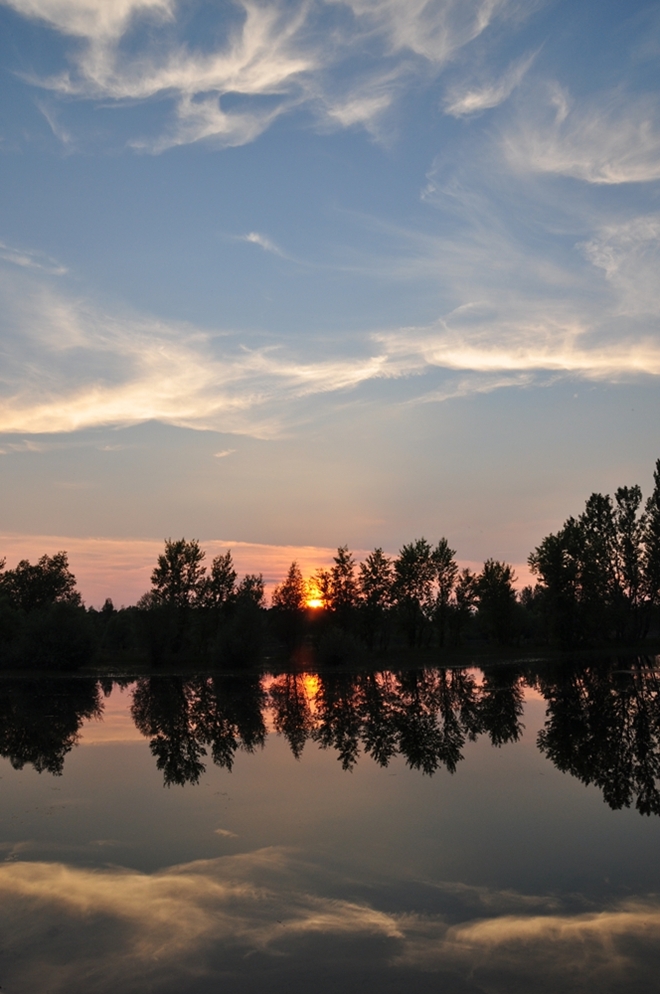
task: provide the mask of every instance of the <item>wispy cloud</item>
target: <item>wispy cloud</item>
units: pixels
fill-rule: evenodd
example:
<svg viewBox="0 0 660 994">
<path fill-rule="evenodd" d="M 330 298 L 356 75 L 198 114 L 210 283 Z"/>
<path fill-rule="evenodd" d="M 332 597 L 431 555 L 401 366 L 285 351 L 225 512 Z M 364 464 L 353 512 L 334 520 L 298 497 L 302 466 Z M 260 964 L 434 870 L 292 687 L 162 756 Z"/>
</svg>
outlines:
<svg viewBox="0 0 660 994">
<path fill-rule="evenodd" d="M 37 442 L 30 439 L 25 439 L 18 442 L 5 442 L 0 449 L 0 455 L 6 455 L 18 453 L 41 453 L 47 450 L 48 446 L 42 442 Z"/>
<path fill-rule="evenodd" d="M 437 2 L 426 0 L 333 0 L 350 8 L 357 20 L 385 37 L 389 50 L 394 52 L 407 51 L 415 53 L 436 64 L 445 64 L 455 52 L 483 33 L 496 17 L 505 12 L 510 5 L 507 0 L 441 0 Z"/>
<path fill-rule="evenodd" d="M 101 4 L 96 0 L 3 0 L 4 3 L 26 17 L 42 20 L 63 33 L 95 41 L 120 38 L 134 18 L 148 14 L 159 19 L 172 18 L 176 0 L 107 0 Z"/>
<path fill-rule="evenodd" d="M 603 272 L 606 278 L 617 292 L 616 312 L 631 315 L 643 315 L 648 314 L 658 317 L 660 309 L 660 290 L 657 277 L 660 267 L 660 213 L 629 217 L 626 221 L 602 225 L 591 239 L 582 245 L 586 257 Z"/>
<path fill-rule="evenodd" d="M 240 240 L 257 245 L 265 251 L 272 253 L 279 256 L 284 256 L 285 253 L 270 239 L 265 235 L 255 232 L 251 232 L 243 236 L 240 236 Z"/>
<path fill-rule="evenodd" d="M 328 357 L 314 347 L 314 341 L 248 344 L 245 337 L 128 314 L 108 314 L 87 302 L 70 298 L 48 286 L 21 287 L 13 280 L 3 288 L 6 326 L 3 336 L 4 365 L 0 378 L 0 431 L 8 433 L 68 432 L 106 424 L 124 425 L 153 419 L 184 426 L 246 433 L 262 437 L 275 435 L 294 422 L 301 401 L 356 389 L 370 381 L 399 379 L 437 370 L 447 375 L 459 374 L 460 384 L 443 384 L 437 399 L 486 390 L 485 377 L 493 377 L 497 386 L 524 384 L 526 374 L 544 373 L 613 380 L 633 376 L 660 376 L 660 341 L 647 331 L 631 330 L 614 338 L 602 337 L 596 324 L 571 316 L 564 305 L 549 312 L 540 299 L 530 310 L 529 302 L 492 301 L 488 307 L 463 305 L 430 326 L 375 331 L 352 338 L 350 355 L 337 348 Z M 475 374 L 471 387 L 464 374 Z"/>
<path fill-rule="evenodd" d="M 0 259 L 25 269 L 38 270 L 51 275 L 61 276 L 67 274 L 67 268 L 61 265 L 51 258 L 42 253 L 10 246 L 0 240 Z"/>
<path fill-rule="evenodd" d="M 607 343 L 600 339 L 592 340 L 589 327 L 577 325 L 553 326 L 548 322 L 523 324 L 516 328 L 500 323 L 477 327 L 469 331 L 453 328 L 449 317 L 433 330 L 410 329 L 378 336 L 388 356 L 422 360 L 425 366 L 483 374 L 542 372 L 575 375 L 589 379 L 606 379 L 611 381 L 635 375 L 660 376 L 660 341 L 650 336 L 641 339 Z M 498 380 L 498 385 L 512 385 L 516 380 Z"/>
<path fill-rule="evenodd" d="M 250 346 L 236 336 L 130 315 L 109 315 L 85 301 L 71 299 L 47 286 L 20 286 L 14 280 L 4 284 L 5 322 L 3 345 L 6 360 L 0 375 L 0 432 L 62 432 L 104 424 L 127 424 L 156 419 L 176 424 L 266 435 L 279 432 L 283 414 L 276 415 L 273 405 L 290 404 L 302 398 L 351 388 L 386 372 L 387 357 L 368 353 L 359 358 L 341 355 L 323 359 L 297 354 L 291 347 L 257 344 Z"/>
<path fill-rule="evenodd" d="M 649 182 L 660 179 L 660 103 L 655 95 L 631 95 L 618 91 L 598 94 L 586 100 L 573 101 L 567 91 L 554 84 L 550 89 L 544 113 L 537 100 L 521 113 L 516 124 L 503 136 L 503 146 L 508 163 L 518 172 L 546 173 L 573 177 L 594 184 L 608 185 Z"/>
<path fill-rule="evenodd" d="M 40 19 L 64 35 L 80 39 L 70 53 L 69 69 L 56 75 L 29 77 L 32 83 L 66 97 L 120 103 L 162 96 L 172 101 L 173 114 L 166 129 L 156 136 L 133 136 L 130 144 L 156 153 L 175 145 L 204 140 L 227 146 L 251 142 L 283 114 L 306 105 L 322 126 L 349 127 L 360 125 L 379 135 L 380 119 L 412 76 L 436 74 L 458 51 L 483 33 L 493 20 L 507 12 L 509 0 L 304 0 L 294 2 L 239 0 L 213 28 L 224 39 L 213 51 L 194 49 L 187 43 L 175 0 L 121 0 L 100 4 L 92 0 L 2 0 L 26 17 Z M 152 28 L 132 54 L 123 43 L 139 22 L 148 19 Z M 52 129 L 71 141 L 71 133 L 48 111 Z M 366 49 L 372 54 L 373 70 L 366 71 L 363 56 Z M 228 110 L 223 99 L 231 93 L 234 106 Z"/>
<path fill-rule="evenodd" d="M 509 98 L 513 92 L 519 85 L 535 59 L 537 52 L 513 63 L 502 77 L 481 86 L 454 87 L 447 94 L 444 105 L 446 114 L 456 117 L 467 116 L 497 107 Z"/>
</svg>

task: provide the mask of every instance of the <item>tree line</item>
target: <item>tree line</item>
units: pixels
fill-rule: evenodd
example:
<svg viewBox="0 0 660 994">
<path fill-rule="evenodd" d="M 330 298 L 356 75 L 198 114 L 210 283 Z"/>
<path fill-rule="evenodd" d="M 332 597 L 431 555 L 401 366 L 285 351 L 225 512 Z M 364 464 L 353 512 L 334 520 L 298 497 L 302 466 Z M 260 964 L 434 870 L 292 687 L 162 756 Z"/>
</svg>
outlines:
<svg viewBox="0 0 660 994">
<path fill-rule="evenodd" d="M 633 662 L 594 661 L 582 666 L 563 661 L 544 668 L 510 665 L 478 669 L 450 668 L 367 671 L 328 670 L 315 675 L 291 671 L 265 677 L 252 673 L 181 676 L 161 674 L 122 680 L 65 677 L 60 679 L 6 678 L 0 682 L 0 753 L 18 770 L 29 764 L 39 772 L 62 773 L 65 759 L 78 740 L 84 722 L 103 715 L 103 699 L 118 684 L 131 687 L 131 716 L 146 740 L 166 786 L 199 783 L 208 762 L 231 771 L 239 752 L 253 753 L 265 746 L 268 724 L 285 739 L 297 759 L 309 744 L 332 751 L 345 771 L 367 757 L 384 768 L 399 755 L 409 767 L 430 776 L 442 768 L 453 774 L 464 759 L 467 744 L 485 735 L 496 748 L 521 737 L 525 688 L 534 688 L 546 702 L 545 723 L 537 737 L 537 747 L 560 770 L 597 787 L 613 810 L 633 806 L 643 815 L 660 815 L 660 679 L 653 659 L 638 658 Z"/>
<path fill-rule="evenodd" d="M 294 561 L 267 606 L 262 574 L 248 574 L 239 579 L 230 551 L 214 557 L 207 569 L 205 553 L 197 540 L 168 539 L 151 575 L 151 588 L 134 607 L 117 610 L 109 599 L 100 611 L 84 609 L 65 551 L 8 569 L 0 560 L 0 659 L 4 666 L 74 669 L 96 658 L 147 659 L 154 666 L 182 660 L 210 666 L 239 666 L 279 652 L 289 654 L 304 646 L 313 649 L 321 663 L 350 663 L 374 653 L 433 648 L 443 650 L 482 643 L 500 645 L 533 644 L 571 648 L 612 644 L 634 644 L 657 634 L 660 599 L 660 459 L 654 473 L 654 490 L 645 503 L 639 486 L 617 488 L 614 496 L 592 493 L 581 515 L 569 518 L 558 532 L 548 535 L 528 558 L 536 583 L 517 592 L 514 569 L 508 563 L 488 558 L 479 573 L 460 567 L 446 537 L 433 545 L 423 537 L 403 546 L 397 556 L 389 556 L 379 547 L 358 563 L 346 545 L 338 549 L 330 568 L 320 568 L 307 581 Z"/>
</svg>

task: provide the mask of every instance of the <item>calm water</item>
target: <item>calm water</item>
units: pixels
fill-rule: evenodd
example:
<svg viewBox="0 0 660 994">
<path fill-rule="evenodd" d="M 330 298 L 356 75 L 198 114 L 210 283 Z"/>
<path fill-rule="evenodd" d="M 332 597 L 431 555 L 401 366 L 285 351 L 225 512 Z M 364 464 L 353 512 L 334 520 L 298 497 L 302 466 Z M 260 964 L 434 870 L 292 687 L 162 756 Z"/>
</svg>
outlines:
<svg viewBox="0 0 660 994">
<path fill-rule="evenodd" d="M 0 681 L 0 917 L 0 985 L 8 994 L 118 992 L 362 992 L 455 994 L 588 991 L 657 992 L 660 961 L 660 680 L 655 659 L 579 668 L 471 670 L 181 679 L 165 677 L 99 685 L 95 680 Z"/>
</svg>

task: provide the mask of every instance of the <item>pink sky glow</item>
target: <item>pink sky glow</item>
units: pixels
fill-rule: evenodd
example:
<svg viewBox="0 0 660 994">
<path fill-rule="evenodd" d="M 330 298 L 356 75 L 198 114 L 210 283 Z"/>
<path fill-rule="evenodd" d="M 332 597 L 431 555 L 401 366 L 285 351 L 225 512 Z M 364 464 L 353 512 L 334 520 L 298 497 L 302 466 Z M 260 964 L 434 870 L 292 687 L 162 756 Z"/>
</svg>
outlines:
<svg viewBox="0 0 660 994">
<path fill-rule="evenodd" d="M 6 568 L 12 568 L 22 558 L 33 562 L 45 553 L 51 555 L 60 550 L 67 551 L 71 568 L 77 579 L 85 604 L 99 608 L 109 596 L 117 607 L 134 604 L 150 587 L 150 576 L 158 556 L 163 550 L 163 541 L 136 539 L 85 538 L 65 536 L 8 534 L 0 536 L 0 557 L 6 557 Z M 268 594 L 281 581 L 292 561 L 297 561 L 305 577 L 311 576 L 317 568 L 330 566 L 337 549 L 324 547 L 257 544 L 224 540 L 199 540 L 205 552 L 207 565 L 216 555 L 230 549 L 239 577 L 246 573 L 263 573 Z M 533 581 L 526 564 L 514 564 L 518 588 Z M 479 571 L 482 563 L 459 560 L 460 565 Z M 352 550 L 357 560 L 364 558 L 370 550 Z"/>
</svg>

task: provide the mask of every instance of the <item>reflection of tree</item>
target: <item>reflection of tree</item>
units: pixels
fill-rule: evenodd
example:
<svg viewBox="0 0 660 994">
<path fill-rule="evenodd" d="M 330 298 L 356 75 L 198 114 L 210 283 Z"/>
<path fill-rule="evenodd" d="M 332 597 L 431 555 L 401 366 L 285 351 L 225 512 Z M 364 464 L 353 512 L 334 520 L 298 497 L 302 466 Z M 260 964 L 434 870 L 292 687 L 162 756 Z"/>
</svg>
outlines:
<svg viewBox="0 0 660 994">
<path fill-rule="evenodd" d="M 560 770 L 570 773 L 586 784 L 594 784 L 602 790 L 606 801 L 614 810 L 634 805 L 643 814 L 660 814 L 660 683 L 657 672 L 641 660 L 629 671 L 618 671 L 607 665 L 594 665 L 579 669 L 565 668 L 558 674 L 539 680 L 539 686 L 548 703 L 547 721 L 538 738 L 539 747 Z"/>
<path fill-rule="evenodd" d="M 269 709 L 275 730 L 284 735 L 295 757 L 300 757 L 307 739 L 335 752 L 344 770 L 352 769 L 363 752 L 385 768 L 398 755 L 412 768 L 431 775 L 443 767 L 453 774 L 463 757 L 465 745 L 484 733 L 495 746 L 521 738 L 524 681 L 515 667 L 503 666 L 486 670 L 480 683 L 472 669 L 436 669 L 375 672 L 329 671 L 318 676 L 284 673 L 271 682 L 267 694 L 257 673 L 228 676 L 157 676 L 138 680 L 133 689 L 132 715 L 139 730 L 150 740 L 150 748 L 167 785 L 199 782 L 209 755 L 215 764 L 231 771 L 238 751 L 252 752 L 266 742 L 265 711 Z M 547 702 L 547 719 L 538 739 L 539 748 L 561 770 L 599 788 L 612 809 L 634 805 L 643 814 L 660 814 L 660 677 L 649 661 L 639 660 L 625 671 L 616 670 L 609 664 L 569 665 L 526 678 L 526 683 L 540 690 Z M 86 679 L 37 680 L 9 679 L 0 682 L 0 752 L 17 770 L 30 763 L 36 770 L 59 774 L 85 720 L 101 714 L 100 693 L 109 694 L 115 681 Z"/>
<path fill-rule="evenodd" d="M 361 676 L 346 672 L 328 674 L 319 680 L 319 688 L 316 695 L 316 719 L 312 737 L 324 748 L 332 747 L 336 750 L 344 769 L 351 769 L 357 761 L 359 753 L 359 742 L 362 725 Z"/>
<path fill-rule="evenodd" d="M 84 720 L 101 715 L 99 688 L 94 679 L 32 680 L 9 679 L 0 681 L 0 755 L 9 759 L 14 769 L 21 769 L 29 763 L 40 773 L 46 771 L 59 776 L 62 772 L 65 757 L 78 740 L 80 729 Z"/>
<path fill-rule="evenodd" d="M 454 772 L 462 756 L 461 750 L 464 744 L 466 735 L 461 723 L 450 681 L 446 670 L 408 671 L 399 677 L 399 698 L 397 702 L 397 723 L 399 750 L 412 768 L 419 769 L 428 774 L 434 773 L 440 765 L 445 765 L 450 772 Z"/>
<path fill-rule="evenodd" d="M 493 745 L 500 746 L 507 742 L 519 740 L 524 726 L 520 720 L 524 706 L 524 688 L 518 672 L 509 666 L 490 670 L 485 675 L 481 691 L 480 709 L 484 732 L 488 733 Z"/>
<path fill-rule="evenodd" d="M 364 673 L 357 674 L 331 673 L 319 677 L 319 688 L 315 701 L 315 720 L 311 735 L 323 748 L 335 748 L 344 769 L 355 766 L 361 747 L 382 766 L 387 766 L 395 755 L 402 755 L 410 767 L 432 775 L 441 765 L 453 772 L 462 757 L 462 749 L 466 739 L 473 739 L 482 727 L 479 709 L 478 688 L 471 674 L 465 671 L 440 669 L 386 674 Z"/>
<path fill-rule="evenodd" d="M 319 690 L 315 699 L 316 711 L 311 736 L 325 748 L 335 748 L 345 769 L 351 769 L 357 761 L 361 747 L 381 765 L 386 766 L 395 755 L 402 755 L 410 767 L 431 774 L 443 766 L 453 773 L 462 758 L 466 740 L 474 740 L 479 733 L 488 732 L 494 745 L 518 738 L 520 734 L 523 691 L 519 675 L 503 671 L 486 678 L 480 688 L 470 671 L 454 669 L 429 669 L 380 674 L 329 673 L 319 677 Z"/>
<path fill-rule="evenodd" d="M 150 748 L 157 761 L 157 768 L 163 772 L 165 782 L 168 786 L 172 784 L 197 783 L 205 768 L 201 758 L 207 754 L 196 735 L 192 717 L 194 691 L 191 685 L 192 681 L 184 681 L 180 676 L 147 678 L 139 680 L 134 691 L 131 712 L 136 725 L 140 732 L 151 739 Z"/>
<path fill-rule="evenodd" d="M 365 752 L 373 757 L 380 766 L 387 766 L 392 758 L 398 753 L 397 731 L 394 720 L 396 693 L 396 680 L 391 673 L 375 674 L 363 674 L 362 681 L 362 699 L 363 717 L 362 736 Z"/>
<path fill-rule="evenodd" d="M 205 769 L 204 759 L 209 746 L 214 763 L 231 770 L 237 748 L 252 751 L 265 742 L 265 728 L 263 716 L 263 691 L 258 677 L 248 676 L 225 678 L 196 677 L 189 679 L 174 676 L 146 678 L 138 681 L 133 695 L 132 714 L 137 727 L 150 740 L 150 748 L 157 761 L 157 768 L 163 772 L 165 785 L 197 783 Z"/>
<path fill-rule="evenodd" d="M 287 673 L 279 677 L 270 688 L 271 701 L 273 710 L 274 726 L 277 732 L 283 735 L 289 744 L 293 754 L 298 759 L 301 755 L 305 744 L 311 733 L 313 726 L 313 720 L 303 675 Z"/>
<path fill-rule="evenodd" d="M 264 745 L 266 732 L 263 714 L 265 696 L 258 676 L 246 675 L 229 677 L 215 677 L 199 681 L 199 688 L 194 708 L 194 718 L 200 740 L 210 747 L 214 763 L 226 769 L 232 770 L 236 750 L 241 749 L 250 753 Z"/>
</svg>

